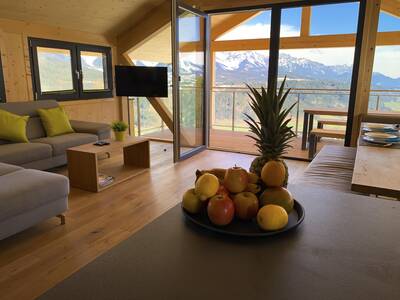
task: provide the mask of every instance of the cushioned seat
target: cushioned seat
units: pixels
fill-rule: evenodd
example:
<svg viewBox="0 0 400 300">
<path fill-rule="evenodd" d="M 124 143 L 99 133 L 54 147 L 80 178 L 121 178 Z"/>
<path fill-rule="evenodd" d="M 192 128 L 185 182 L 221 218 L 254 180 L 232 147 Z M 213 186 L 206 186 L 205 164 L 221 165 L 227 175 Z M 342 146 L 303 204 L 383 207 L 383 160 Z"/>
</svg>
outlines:
<svg viewBox="0 0 400 300">
<path fill-rule="evenodd" d="M 50 109 L 59 108 L 57 101 L 51 100 L 43 100 L 39 101 L 31 101 L 25 102 L 19 101 L 8 103 L 0 103 L 0 109 L 19 115 L 26 115 L 30 116 L 26 128 L 27 139 L 31 142 L 37 141 L 39 143 L 33 144 L 24 144 L 20 143 L 16 144 L 4 140 L 0 140 L 0 162 L 2 162 L 19 165 L 23 167 L 33 169 L 46 170 L 67 164 L 67 160 L 65 150 L 72 147 L 101 140 L 110 138 L 111 130 L 110 125 L 106 124 L 83 121 L 78 121 L 70 120 L 71 125 L 75 132 L 74 134 L 67 135 L 62 135 L 50 138 L 46 137 L 46 132 L 41 119 L 38 114 L 37 109 Z M 39 151 L 47 152 L 45 154 Z"/>
<path fill-rule="evenodd" d="M 8 164 L 0 163 L 0 176 L 11 173 L 16 171 L 23 170 L 23 168 L 13 165 Z"/>
<path fill-rule="evenodd" d="M 64 176 L 36 170 L 30 170 L 24 169 L 2 176 L 1 179 L 1 184 L 10 187 L 6 189 L 0 189 L 0 222 L 4 220 L 33 210 L 54 201 L 68 197 L 69 191 L 69 185 L 68 178 Z"/>
<path fill-rule="evenodd" d="M 53 150 L 53 155 L 56 156 L 65 154 L 66 149 L 76 146 L 89 143 L 96 142 L 98 139 L 97 135 L 84 133 L 71 133 L 53 137 L 48 137 L 32 140 L 32 142 L 46 144 L 51 146 Z"/>
<path fill-rule="evenodd" d="M 356 153 L 356 148 L 326 145 L 322 149 L 310 164 L 299 179 L 295 181 L 296 184 L 301 183 L 316 185 L 326 188 L 342 190 L 343 191 L 351 191 L 351 184 L 353 172 Z"/>
<path fill-rule="evenodd" d="M 52 146 L 40 143 L 13 143 L 11 144 L 7 144 L 1 145 L 0 150 L 0 162 L 21 165 L 31 162 L 51 158 L 52 156 Z"/>
</svg>

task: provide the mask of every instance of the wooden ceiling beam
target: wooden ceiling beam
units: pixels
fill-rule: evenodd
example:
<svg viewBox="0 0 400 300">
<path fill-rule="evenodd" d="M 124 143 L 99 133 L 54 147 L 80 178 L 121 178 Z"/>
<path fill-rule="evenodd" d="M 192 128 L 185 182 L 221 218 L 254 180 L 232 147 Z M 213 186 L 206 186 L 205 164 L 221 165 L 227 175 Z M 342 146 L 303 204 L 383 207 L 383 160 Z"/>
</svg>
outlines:
<svg viewBox="0 0 400 300">
<path fill-rule="evenodd" d="M 185 3 L 189 5 L 193 5 L 200 9 L 205 11 L 210 10 L 222 9 L 237 8 L 248 7 L 253 6 L 257 6 L 261 5 L 264 6 L 267 4 L 275 4 L 282 3 L 295 2 L 299 0 L 267 0 L 269 1 L 261 0 L 218 0 L 220 1 L 212 0 L 185 0 Z"/>
<path fill-rule="evenodd" d="M 351 47 L 355 47 L 355 34 L 342 34 L 338 35 L 326 35 L 318 36 L 296 37 L 281 37 L 280 44 L 281 49 L 298 49 L 321 48 L 330 48 Z M 211 44 L 212 51 L 240 51 L 263 50 L 269 49 L 269 39 L 251 39 L 247 40 L 214 41 Z M 400 31 L 395 32 L 382 32 L 377 34 L 377 45 L 380 46 L 400 45 Z M 183 52 L 190 52 L 199 47 L 196 43 L 187 43 L 179 49 Z"/>
<path fill-rule="evenodd" d="M 382 0 L 381 3 L 381 10 L 395 17 L 400 17 L 400 1 L 398 0 Z"/>
<path fill-rule="evenodd" d="M 168 26 L 169 26 L 171 19 L 171 3 L 169 0 L 165 0 L 161 5 L 154 9 L 148 14 L 144 15 L 142 19 L 129 29 L 117 37 L 117 44 L 118 52 L 122 54 L 130 52 L 152 38 L 156 34 L 160 32 Z"/>
</svg>

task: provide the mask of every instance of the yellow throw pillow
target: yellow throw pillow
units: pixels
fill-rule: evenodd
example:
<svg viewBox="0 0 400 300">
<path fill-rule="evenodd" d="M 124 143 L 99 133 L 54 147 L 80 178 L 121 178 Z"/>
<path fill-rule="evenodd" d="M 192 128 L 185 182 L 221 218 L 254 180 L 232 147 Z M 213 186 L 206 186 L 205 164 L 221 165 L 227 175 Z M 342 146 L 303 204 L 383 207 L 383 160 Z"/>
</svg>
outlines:
<svg viewBox="0 0 400 300">
<path fill-rule="evenodd" d="M 38 109 L 37 111 L 42 121 L 44 127 L 46 131 L 47 137 L 51 137 L 71 133 L 75 132 L 74 131 L 70 123 L 67 115 L 62 107 L 56 107 L 58 108 L 44 109 Z"/>
<path fill-rule="evenodd" d="M 29 116 L 22 116 L 0 109 L 0 139 L 6 140 L 8 141 L 15 142 L 28 143 L 29 141 L 26 134 L 26 128 Z"/>
</svg>

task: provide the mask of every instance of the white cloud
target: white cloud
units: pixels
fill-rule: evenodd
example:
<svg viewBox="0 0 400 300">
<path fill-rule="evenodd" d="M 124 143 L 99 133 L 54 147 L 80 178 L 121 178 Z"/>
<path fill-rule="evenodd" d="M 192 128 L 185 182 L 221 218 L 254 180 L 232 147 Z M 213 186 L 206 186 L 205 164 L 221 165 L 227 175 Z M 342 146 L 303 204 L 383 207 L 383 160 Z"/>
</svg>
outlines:
<svg viewBox="0 0 400 300">
<path fill-rule="evenodd" d="M 374 69 L 373 67 L 374 72 L 379 72 L 393 78 L 400 78 L 400 46 L 377 46 L 375 54 Z"/>
<path fill-rule="evenodd" d="M 270 24 L 255 23 L 257 24 L 245 25 L 241 25 L 226 33 L 221 36 L 217 39 L 218 41 L 227 40 L 240 40 L 247 39 L 270 38 Z M 290 36 L 299 36 L 300 32 L 296 27 L 289 25 L 283 24 L 281 27 L 281 36 L 289 37 Z"/>
</svg>

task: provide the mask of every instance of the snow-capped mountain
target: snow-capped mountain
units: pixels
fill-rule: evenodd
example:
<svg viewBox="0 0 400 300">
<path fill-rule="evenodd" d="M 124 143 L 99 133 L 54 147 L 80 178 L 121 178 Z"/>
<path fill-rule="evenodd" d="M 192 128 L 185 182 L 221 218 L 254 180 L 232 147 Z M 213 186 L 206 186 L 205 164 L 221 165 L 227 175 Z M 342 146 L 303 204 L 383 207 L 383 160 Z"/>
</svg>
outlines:
<svg viewBox="0 0 400 300">
<path fill-rule="evenodd" d="M 295 86 L 300 88 L 338 88 L 349 89 L 351 84 L 352 66 L 346 65 L 336 65 L 330 66 L 304 58 L 298 58 L 285 53 L 281 53 L 279 59 L 279 78 L 287 77 L 289 85 L 295 82 Z M 233 86 L 242 86 L 246 83 L 252 85 L 266 85 L 267 79 L 269 58 L 267 51 L 243 51 L 239 52 L 221 52 L 216 55 L 216 85 Z M 380 73 L 373 72 L 372 85 L 374 89 L 398 89 L 400 86 L 400 78 L 392 78 Z M 199 74 L 203 72 L 201 65 L 194 63 L 191 59 L 185 60 L 184 57 L 180 61 L 181 76 L 183 81 L 190 81 L 195 73 Z"/>
<path fill-rule="evenodd" d="M 344 65 L 336 65 L 330 66 L 304 58 L 297 58 L 287 54 L 281 53 L 279 59 L 279 78 L 287 76 L 289 83 L 296 80 L 296 87 L 313 88 L 330 88 L 350 88 L 352 72 L 352 66 Z M 267 51 L 250 51 L 248 52 L 227 52 L 223 54 L 218 53 L 216 63 L 216 81 L 217 85 L 243 85 L 243 83 L 249 83 L 255 85 L 265 85 L 267 78 L 269 57 Z M 400 78 L 392 78 L 380 73 L 373 73 L 373 87 L 379 89 L 392 89 L 400 87 Z"/>
</svg>

